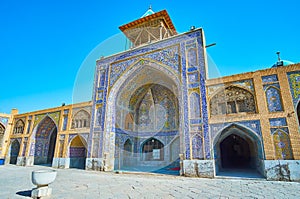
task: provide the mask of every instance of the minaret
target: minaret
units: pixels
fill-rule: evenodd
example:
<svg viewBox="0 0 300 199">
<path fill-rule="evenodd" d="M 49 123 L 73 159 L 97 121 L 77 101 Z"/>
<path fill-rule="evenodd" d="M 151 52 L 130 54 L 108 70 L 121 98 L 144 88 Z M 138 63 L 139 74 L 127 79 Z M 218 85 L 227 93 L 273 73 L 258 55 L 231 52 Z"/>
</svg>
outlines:
<svg viewBox="0 0 300 199">
<path fill-rule="evenodd" d="M 136 20 L 121 26 L 119 28 L 133 44 L 133 48 L 138 46 L 167 38 L 177 34 L 176 30 L 166 10 L 163 10 L 155 13 L 150 6 L 149 8 L 144 15 L 140 18 Z"/>
</svg>

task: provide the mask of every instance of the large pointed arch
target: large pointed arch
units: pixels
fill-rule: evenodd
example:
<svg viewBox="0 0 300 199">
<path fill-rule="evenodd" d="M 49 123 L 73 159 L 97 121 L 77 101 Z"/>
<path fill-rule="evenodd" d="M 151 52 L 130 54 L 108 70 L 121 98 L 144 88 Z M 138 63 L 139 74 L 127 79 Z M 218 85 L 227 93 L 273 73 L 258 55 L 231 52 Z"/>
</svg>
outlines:
<svg viewBox="0 0 300 199">
<path fill-rule="evenodd" d="M 46 115 L 39 123 L 34 129 L 32 134 L 31 137 L 33 142 L 35 143 L 33 147 L 31 148 L 30 155 L 34 156 L 34 164 L 41 165 L 51 165 L 54 157 L 54 151 L 55 153 L 57 134 L 58 130 L 57 126 L 55 122 L 50 116 Z"/>
<path fill-rule="evenodd" d="M 11 139 L 10 150 L 9 154 L 10 158 L 10 164 L 17 164 L 17 160 L 20 150 L 20 143 L 18 139 L 13 139 L 12 141 Z"/>
<path fill-rule="evenodd" d="M 239 168 L 248 169 L 252 169 L 262 173 L 263 173 L 262 169 L 261 171 L 262 161 L 264 157 L 263 145 L 261 137 L 254 131 L 242 125 L 233 123 L 228 125 L 219 131 L 213 139 L 214 158 L 216 162 L 216 172 L 229 168 L 232 169 L 241 169 Z"/>
<path fill-rule="evenodd" d="M 105 121 L 106 121 L 104 129 L 104 147 L 100 146 L 100 151 L 102 149 L 111 156 L 108 158 L 114 159 L 113 155 L 115 154 L 115 139 L 110 139 L 110 137 L 115 138 L 115 136 L 112 136 L 112 132 L 115 132 L 118 126 L 116 122 L 119 112 L 115 111 L 120 107 L 124 109 L 125 115 L 130 112 L 129 105 L 130 98 L 127 100 L 119 101 L 119 97 L 124 90 L 124 88 L 132 82 L 138 82 L 142 79 L 144 80 L 142 85 L 135 85 L 137 88 L 143 85 L 157 83 L 170 89 L 176 95 L 178 100 L 178 104 L 182 104 L 182 93 L 181 84 L 179 78 L 179 74 L 169 67 L 167 66 L 162 66 L 158 64 L 154 61 L 148 59 L 146 60 L 140 60 L 136 62 L 127 69 L 118 79 L 114 84 L 109 90 L 106 109 L 105 113 Z M 183 106 L 177 106 L 182 108 L 179 109 L 177 114 L 179 118 L 178 132 L 184 132 L 184 126 L 182 123 L 184 116 L 183 111 Z M 133 92 L 137 89 L 130 89 L 129 92 Z M 131 93 L 127 93 L 128 97 L 132 95 Z M 116 163 L 113 161 L 108 161 L 108 163 Z M 112 164 L 108 169 L 114 168 Z M 180 139 L 184 138 L 180 135 Z M 143 64 L 139 64 L 143 61 Z"/>
</svg>

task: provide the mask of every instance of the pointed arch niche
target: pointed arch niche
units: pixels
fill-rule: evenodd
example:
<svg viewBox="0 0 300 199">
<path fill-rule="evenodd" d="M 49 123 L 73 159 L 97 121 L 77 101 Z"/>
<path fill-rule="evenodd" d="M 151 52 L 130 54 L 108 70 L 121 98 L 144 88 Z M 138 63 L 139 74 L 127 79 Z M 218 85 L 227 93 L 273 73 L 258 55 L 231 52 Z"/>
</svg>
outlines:
<svg viewBox="0 0 300 199">
<path fill-rule="evenodd" d="M 261 139 L 256 133 L 249 129 L 240 125 L 235 124 L 231 124 L 220 131 L 214 139 L 214 155 L 216 162 L 216 170 L 217 176 L 220 171 L 225 171 L 228 169 L 235 171 L 242 169 L 248 169 L 262 174 L 263 172 L 261 168 L 261 162 L 264 158 L 263 147 Z"/>
<path fill-rule="evenodd" d="M 23 120 L 22 119 L 18 119 L 15 124 L 14 127 L 13 134 L 22 134 L 23 133 L 25 124 Z"/>
<path fill-rule="evenodd" d="M 39 165 L 51 165 L 54 157 L 54 153 L 56 144 L 57 132 L 57 127 L 54 121 L 48 116 L 46 116 L 38 125 L 36 131 L 35 138 L 34 159 L 34 164 Z"/>
<path fill-rule="evenodd" d="M 73 138 L 70 144 L 69 149 L 70 167 L 71 168 L 85 169 L 85 164 L 87 153 L 87 144 L 85 140 L 81 136 L 77 135 L 77 136 Z"/>
<path fill-rule="evenodd" d="M 90 126 L 90 118 L 91 118 L 89 113 L 85 110 L 81 110 L 77 112 L 74 116 L 72 120 L 72 124 L 71 128 L 73 129 L 82 128 L 89 128 Z"/>
<path fill-rule="evenodd" d="M 277 129 L 272 135 L 273 140 L 274 144 L 275 154 L 276 159 L 287 160 L 292 160 L 293 158 L 292 148 L 291 145 L 289 135 L 288 133 L 280 129 Z"/>
<path fill-rule="evenodd" d="M 10 147 L 10 164 L 15 164 L 17 163 L 17 159 L 20 149 L 20 144 L 18 140 L 16 139 L 14 139 L 11 144 Z"/>
<path fill-rule="evenodd" d="M 256 111 L 256 105 L 255 98 L 253 94 L 253 93 L 246 89 L 238 86 L 234 86 L 232 85 L 222 89 L 218 90 L 211 98 L 209 103 L 210 107 L 210 111 L 211 115 L 218 115 L 229 114 L 245 112 L 248 113 L 255 113 Z"/>
</svg>

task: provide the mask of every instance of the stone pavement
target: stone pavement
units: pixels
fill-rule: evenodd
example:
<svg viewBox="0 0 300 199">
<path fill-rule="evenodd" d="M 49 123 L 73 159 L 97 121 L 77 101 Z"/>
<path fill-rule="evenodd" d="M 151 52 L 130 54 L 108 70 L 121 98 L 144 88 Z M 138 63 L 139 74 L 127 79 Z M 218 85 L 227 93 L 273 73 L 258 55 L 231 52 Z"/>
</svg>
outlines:
<svg viewBox="0 0 300 199">
<path fill-rule="evenodd" d="M 228 179 L 214 179 L 192 178 L 176 176 L 172 176 L 157 174 L 118 174 L 107 172 L 101 172 L 70 169 L 58 169 L 58 174 L 54 183 L 49 186 L 53 188 L 53 193 L 51 198 L 67 199 L 102 198 L 167 198 L 236 198 L 300 198 L 300 183 L 294 182 L 289 182 L 267 181 L 262 179 L 254 180 Z M 31 172 L 35 170 L 47 168 L 42 166 L 24 167 L 10 165 L 0 166 L 0 199 L 13 198 L 29 198 L 31 190 L 34 186 L 31 182 Z"/>
</svg>

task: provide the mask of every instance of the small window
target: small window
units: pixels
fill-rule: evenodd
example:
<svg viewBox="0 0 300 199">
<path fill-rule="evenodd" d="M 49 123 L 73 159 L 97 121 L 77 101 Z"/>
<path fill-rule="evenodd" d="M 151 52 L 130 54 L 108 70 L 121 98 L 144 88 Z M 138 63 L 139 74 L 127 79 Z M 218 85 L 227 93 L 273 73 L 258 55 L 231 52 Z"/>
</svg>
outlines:
<svg viewBox="0 0 300 199">
<path fill-rule="evenodd" d="M 233 101 L 229 102 L 227 102 L 227 109 L 228 113 L 237 113 L 236 106 L 235 102 Z"/>
</svg>

